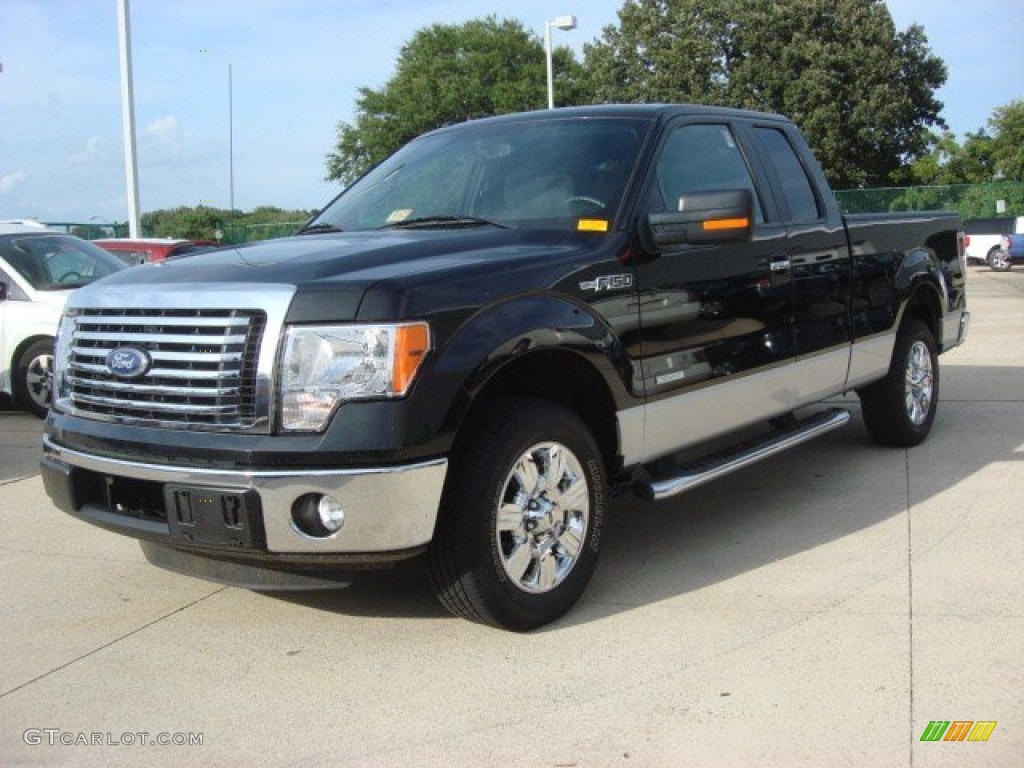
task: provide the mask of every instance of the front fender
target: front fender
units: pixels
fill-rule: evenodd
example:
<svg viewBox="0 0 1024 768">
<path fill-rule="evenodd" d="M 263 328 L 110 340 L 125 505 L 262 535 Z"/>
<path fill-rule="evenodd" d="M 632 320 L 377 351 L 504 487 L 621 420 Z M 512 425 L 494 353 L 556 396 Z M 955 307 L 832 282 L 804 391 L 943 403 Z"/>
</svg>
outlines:
<svg viewBox="0 0 1024 768">
<path fill-rule="evenodd" d="M 618 405 L 625 405 L 631 398 L 626 386 L 631 378 L 631 364 L 620 340 L 608 325 L 587 306 L 564 297 L 548 294 L 531 294 L 491 306 L 474 315 L 462 325 L 440 352 L 434 370 L 440 374 L 461 376 L 463 388 L 470 397 L 476 395 L 498 371 L 511 362 L 527 354 L 541 350 L 570 351 L 585 359 L 599 371 Z"/>
</svg>

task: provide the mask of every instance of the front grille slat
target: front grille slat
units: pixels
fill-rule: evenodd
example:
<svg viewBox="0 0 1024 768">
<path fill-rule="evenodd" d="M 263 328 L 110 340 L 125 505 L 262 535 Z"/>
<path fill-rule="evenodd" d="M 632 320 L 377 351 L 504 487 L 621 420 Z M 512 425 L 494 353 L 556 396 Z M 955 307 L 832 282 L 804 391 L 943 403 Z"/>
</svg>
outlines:
<svg viewBox="0 0 1024 768">
<path fill-rule="evenodd" d="M 76 334 L 76 339 L 80 342 L 110 342 L 117 346 L 134 344 L 143 345 L 155 343 L 166 344 L 205 346 L 210 345 L 241 345 L 245 343 L 246 339 L 245 335 L 234 335 L 230 336 L 198 334 L 181 335 L 175 334 L 165 334 L 157 335 L 150 333 L 126 332 L 91 332 L 81 331 Z"/>
<path fill-rule="evenodd" d="M 245 355 L 243 351 L 231 352 L 179 352 L 159 350 L 150 351 L 150 357 L 155 361 L 164 362 L 217 364 L 222 363 L 236 363 L 242 361 Z M 114 350 L 115 346 L 87 349 L 76 347 L 72 349 L 75 354 L 72 365 L 77 366 L 89 365 L 83 361 L 87 359 L 105 360 L 108 353 Z M 140 347 L 136 343 L 131 346 Z"/>
<path fill-rule="evenodd" d="M 176 369 L 170 368 L 153 368 L 150 372 L 151 379 L 168 379 L 204 381 L 218 381 L 232 379 L 232 371 L 221 371 L 214 369 L 210 370 L 198 369 L 193 366 Z M 108 370 L 105 365 L 76 362 L 70 370 L 73 376 L 78 371 L 95 374 L 107 374 Z M 88 377 L 84 377 L 82 381 L 89 381 Z"/>
<path fill-rule="evenodd" d="M 238 391 L 238 386 L 197 386 L 189 387 L 158 384 L 150 385 L 131 384 L 120 382 L 104 382 L 103 388 L 109 393 L 119 393 L 139 395 L 188 398 L 205 397 L 230 397 Z M 87 378 L 77 378 L 72 375 L 70 382 L 79 388 L 79 397 L 85 397 L 84 393 L 93 387 L 92 381 Z"/>
<path fill-rule="evenodd" d="M 266 415 L 258 412 L 256 379 L 260 347 L 267 317 L 262 311 L 226 309 L 149 309 L 82 309 L 73 314 L 74 328 L 68 347 L 70 351 L 66 366 L 67 399 L 77 414 L 101 419 L 174 428 L 229 431 L 249 429 Z M 116 377 L 106 365 L 107 355 L 122 346 L 144 351 L 151 361 L 151 368 L 138 377 Z"/>
<path fill-rule="evenodd" d="M 88 395 L 79 395 L 77 402 L 97 406 L 117 407 L 126 410 L 141 412 L 177 414 L 204 415 L 220 415 L 228 413 L 235 409 L 232 405 L 214 406 L 206 406 L 193 403 L 170 403 L 158 401 L 147 402 L 137 401 L 126 403 L 123 399 L 96 397 Z"/>
</svg>

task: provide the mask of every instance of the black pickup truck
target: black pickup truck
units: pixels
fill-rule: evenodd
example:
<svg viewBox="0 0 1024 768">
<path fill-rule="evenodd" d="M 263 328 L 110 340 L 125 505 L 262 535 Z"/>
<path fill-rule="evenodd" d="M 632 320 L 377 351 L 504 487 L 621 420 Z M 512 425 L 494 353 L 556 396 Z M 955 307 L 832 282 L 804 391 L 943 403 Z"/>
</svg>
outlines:
<svg viewBox="0 0 1024 768">
<path fill-rule="evenodd" d="M 425 554 L 442 603 L 457 615 L 519 631 L 562 616 L 582 594 L 598 562 L 610 494 L 624 488 L 656 502 L 847 423 L 848 411 L 811 405 L 849 390 L 859 393 L 866 430 L 881 444 L 911 446 L 928 436 L 938 404 L 938 355 L 964 341 L 967 324 L 964 261 L 954 214 L 841 216 L 818 165 L 793 123 L 777 116 L 707 107 L 648 105 L 564 109 L 479 120 L 438 130 L 415 140 L 338 196 L 296 236 L 126 270 L 72 295 L 58 332 L 53 408 L 47 418 L 42 466 L 47 491 L 60 510 L 139 540 L 149 561 L 175 571 L 259 589 L 343 586 L 361 570 Z"/>
</svg>

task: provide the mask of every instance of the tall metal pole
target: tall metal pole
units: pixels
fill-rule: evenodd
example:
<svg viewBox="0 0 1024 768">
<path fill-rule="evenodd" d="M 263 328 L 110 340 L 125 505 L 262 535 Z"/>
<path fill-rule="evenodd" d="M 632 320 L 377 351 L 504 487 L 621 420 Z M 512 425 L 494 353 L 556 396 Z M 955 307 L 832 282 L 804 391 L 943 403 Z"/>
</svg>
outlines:
<svg viewBox="0 0 1024 768">
<path fill-rule="evenodd" d="M 233 89 L 232 66 L 229 62 L 228 67 L 228 85 L 229 107 L 229 169 L 230 201 L 229 216 L 233 217 L 233 213 L 235 208 L 234 195 L 233 142 Z"/>
<path fill-rule="evenodd" d="M 548 109 L 554 109 L 554 95 L 551 32 L 552 28 L 566 31 L 575 29 L 577 26 L 577 17 L 572 15 L 566 15 L 545 22 L 545 52 L 547 72 L 547 85 Z"/>
<path fill-rule="evenodd" d="M 548 109 L 554 109 L 553 79 L 553 68 L 551 42 L 551 21 L 545 21 L 545 51 L 546 57 Z"/>
<path fill-rule="evenodd" d="M 122 90 L 122 114 L 128 211 L 129 237 L 138 239 L 140 232 L 140 223 L 134 111 L 130 32 L 129 0 L 118 0 L 119 42 L 121 86 Z"/>
</svg>

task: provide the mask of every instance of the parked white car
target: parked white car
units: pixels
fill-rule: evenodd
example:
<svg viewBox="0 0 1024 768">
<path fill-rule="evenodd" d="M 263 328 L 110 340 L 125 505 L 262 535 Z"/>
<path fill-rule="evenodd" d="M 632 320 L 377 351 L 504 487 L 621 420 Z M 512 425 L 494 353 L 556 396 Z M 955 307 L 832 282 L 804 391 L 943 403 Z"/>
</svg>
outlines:
<svg viewBox="0 0 1024 768">
<path fill-rule="evenodd" d="M 63 306 L 73 290 L 126 267 L 119 259 L 91 243 L 71 235 L 50 231 L 32 223 L 0 223 L 0 395 L 12 395 L 18 405 L 41 417 L 45 415 L 52 398 L 52 366 L 54 341 Z"/>
<path fill-rule="evenodd" d="M 963 222 L 964 232 L 964 243 L 965 253 L 968 263 L 986 263 L 991 264 L 992 259 L 1001 248 L 1003 236 L 1009 234 L 1024 234 L 1024 216 L 976 219 L 968 219 Z"/>
</svg>

